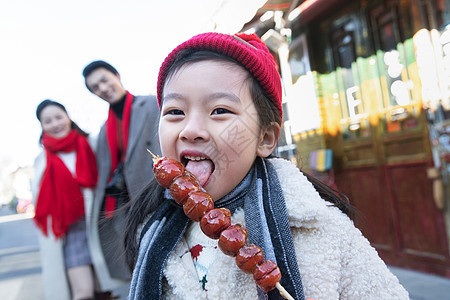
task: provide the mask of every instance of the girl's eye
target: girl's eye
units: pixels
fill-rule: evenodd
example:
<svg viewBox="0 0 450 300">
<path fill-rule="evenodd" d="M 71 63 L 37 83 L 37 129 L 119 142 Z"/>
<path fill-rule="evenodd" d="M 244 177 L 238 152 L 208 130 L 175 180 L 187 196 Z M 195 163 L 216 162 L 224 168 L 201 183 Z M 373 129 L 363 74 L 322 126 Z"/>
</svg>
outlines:
<svg viewBox="0 0 450 300">
<path fill-rule="evenodd" d="M 215 109 L 214 109 L 212 113 L 213 115 L 216 114 L 225 114 L 230 113 L 232 112 L 227 109 L 223 108 L 217 108 Z"/>
<path fill-rule="evenodd" d="M 168 111 L 164 114 L 167 115 L 182 115 L 184 114 L 182 110 L 177 109 L 173 109 Z"/>
</svg>

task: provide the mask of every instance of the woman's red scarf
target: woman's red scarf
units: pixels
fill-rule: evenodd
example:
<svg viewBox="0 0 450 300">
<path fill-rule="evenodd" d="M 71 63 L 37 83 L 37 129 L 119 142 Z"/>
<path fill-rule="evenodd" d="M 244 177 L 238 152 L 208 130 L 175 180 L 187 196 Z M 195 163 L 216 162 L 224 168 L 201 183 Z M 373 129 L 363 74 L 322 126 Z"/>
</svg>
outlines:
<svg viewBox="0 0 450 300">
<path fill-rule="evenodd" d="M 58 139 L 43 133 L 42 143 L 46 152 L 46 167 L 41 181 L 34 221 L 44 234 L 48 234 L 47 224 L 48 216 L 51 216 L 52 229 L 56 238 L 63 236 L 67 231 L 69 225 L 74 223 L 84 216 L 85 212 L 84 207 L 84 200 L 80 187 L 92 188 L 96 185 L 98 175 L 95 156 L 86 138 L 80 134 L 76 130 L 72 130 L 66 137 Z M 62 152 L 67 153 L 76 151 L 75 178 L 71 173 L 62 160 L 58 157 L 57 153 Z"/>
<path fill-rule="evenodd" d="M 122 120 L 122 130 L 123 136 L 122 140 L 123 142 L 122 146 L 123 152 L 119 159 L 119 145 L 117 127 L 119 122 L 118 118 L 110 107 L 109 112 L 108 118 L 106 122 L 106 136 L 111 156 L 111 164 L 110 175 L 108 181 L 110 180 L 112 175 L 114 171 L 117 167 L 119 163 L 125 161 L 125 154 L 127 150 L 128 141 L 129 125 L 131 112 L 131 108 L 133 99 L 133 95 L 127 91 L 125 101 Z M 111 218 L 114 210 L 116 207 L 116 203 L 117 201 L 115 197 L 107 195 L 105 202 L 105 217 Z"/>
</svg>

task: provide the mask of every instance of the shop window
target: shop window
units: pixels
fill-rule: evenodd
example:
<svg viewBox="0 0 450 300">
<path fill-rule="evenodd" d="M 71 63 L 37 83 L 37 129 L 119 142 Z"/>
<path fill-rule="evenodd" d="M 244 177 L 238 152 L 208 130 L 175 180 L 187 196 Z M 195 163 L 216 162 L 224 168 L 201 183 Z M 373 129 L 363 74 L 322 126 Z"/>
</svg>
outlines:
<svg viewBox="0 0 450 300">
<path fill-rule="evenodd" d="M 364 104 L 358 78 L 358 71 L 355 64 L 356 60 L 355 42 L 356 28 L 356 23 L 353 19 L 350 18 L 335 27 L 331 32 L 331 41 L 334 63 L 336 71 L 339 91 L 342 96 L 340 100 L 341 107 L 342 130 L 344 139 L 349 139 L 369 136 L 370 132 L 366 116 Z"/>
<path fill-rule="evenodd" d="M 383 119 L 386 131 L 391 132 L 403 130 L 419 125 L 417 119 L 413 116 L 418 114 L 414 110 L 413 101 L 411 91 L 413 84 L 409 75 L 406 51 L 402 34 L 406 32 L 404 26 L 404 20 L 405 16 L 399 13 L 399 6 L 397 0 L 390 0 L 376 7 L 369 11 L 370 23 L 377 55 L 377 59 L 380 71 L 381 86 L 386 90 L 382 104 Z"/>
<path fill-rule="evenodd" d="M 302 34 L 291 43 L 289 47 L 289 63 L 291 71 L 292 78 L 292 82 L 295 83 L 301 75 L 306 75 L 311 69 L 310 65 L 306 39 L 306 35 Z"/>
<path fill-rule="evenodd" d="M 316 88 L 315 77 L 311 71 L 307 40 L 304 33 L 293 40 L 289 47 L 289 55 L 288 60 L 292 78 L 292 85 L 290 88 L 290 93 L 286 95 L 287 100 L 285 111 L 290 115 L 287 125 L 293 135 L 303 132 L 319 129 L 321 122 L 318 99 L 316 93 Z"/>
</svg>

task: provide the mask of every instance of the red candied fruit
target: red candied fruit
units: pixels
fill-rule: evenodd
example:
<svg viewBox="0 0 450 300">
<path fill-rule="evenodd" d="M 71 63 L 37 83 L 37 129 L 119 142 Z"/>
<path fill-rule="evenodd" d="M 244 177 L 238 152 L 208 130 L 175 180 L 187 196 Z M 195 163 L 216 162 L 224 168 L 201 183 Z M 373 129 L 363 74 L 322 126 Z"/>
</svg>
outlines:
<svg viewBox="0 0 450 300">
<path fill-rule="evenodd" d="M 274 262 L 268 260 L 263 263 L 257 267 L 253 274 L 254 279 L 259 287 L 266 293 L 272 290 L 276 287 L 276 283 L 280 281 L 281 277 L 281 273 L 278 267 Z"/>
<path fill-rule="evenodd" d="M 204 234 L 210 238 L 215 239 L 219 239 L 221 232 L 227 228 L 231 225 L 231 214 L 228 208 L 216 208 L 208 212 L 201 218 L 200 223 L 200 227 Z"/>
<path fill-rule="evenodd" d="M 245 273 L 252 274 L 256 270 L 257 266 L 264 262 L 264 256 L 261 248 L 253 244 L 245 246 L 241 248 L 236 256 L 236 263 L 239 268 Z"/>
<path fill-rule="evenodd" d="M 199 222 L 200 220 L 206 213 L 214 208 L 214 203 L 212 197 L 208 193 L 201 191 L 195 191 L 190 193 L 186 201 L 183 206 L 184 213 L 189 217 L 192 221 Z"/>
<path fill-rule="evenodd" d="M 176 203 L 180 205 L 184 205 L 190 193 L 201 190 L 200 185 L 193 175 L 189 174 L 185 174 L 174 179 L 170 186 L 170 191 L 172 196 Z"/>
<path fill-rule="evenodd" d="M 226 254 L 226 255 L 235 256 L 238 252 L 245 244 L 248 233 L 246 228 L 243 227 L 239 224 L 229 226 L 227 229 L 226 229 L 221 232 L 219 239 L 218 245 L 222 252 Z"/>
<path fill-rule="evenodd" d="M 174 159 L 161 158 L 154 166 L 153 171 L 156 179 L 159 184 L 164 188 L 169 188 L 170 185 L 173 179 L 183 174 L 184 172 L 184 167 L 181 163 Z"/>
</svg>

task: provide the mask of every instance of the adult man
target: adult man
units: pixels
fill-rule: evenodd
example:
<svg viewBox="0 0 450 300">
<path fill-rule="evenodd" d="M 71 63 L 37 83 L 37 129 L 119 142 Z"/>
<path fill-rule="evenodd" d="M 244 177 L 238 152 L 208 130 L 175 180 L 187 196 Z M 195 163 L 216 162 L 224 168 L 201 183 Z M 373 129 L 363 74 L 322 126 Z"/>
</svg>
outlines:
<svg viewBox="0 0 450 300">
<path fill-rule="evenodd" d="M 99 258 L 93 260 L 103 262 L 96 265 L 96 270 L 102 289 L 112 289 L 130 279 L 131 275 L 126 265 L 123 244 L 123 237 L 126 210 L 117 210 L 126 203 L 135 199 L 143 187 L 153 178 L 151 157 L 147 151 L 147 148 L 154 153 L 160 153 L 157 137 L 157 128 L 159 120 L 159 111 L 156 96 L 134 96 L 124 89 L 118 71 L 107 62 L 99 60 L 92 62 L 85 67 L 83 71 L 86 87 L 94 94 L 110 104 L 108 118 L 99 133 L 96 150 L 99 178 L 95 194 L 95 198 L 92 210 L 90 234 L 96 244 L 101 243 L 103 255 L 97 251 Z"/>
</svg>

